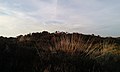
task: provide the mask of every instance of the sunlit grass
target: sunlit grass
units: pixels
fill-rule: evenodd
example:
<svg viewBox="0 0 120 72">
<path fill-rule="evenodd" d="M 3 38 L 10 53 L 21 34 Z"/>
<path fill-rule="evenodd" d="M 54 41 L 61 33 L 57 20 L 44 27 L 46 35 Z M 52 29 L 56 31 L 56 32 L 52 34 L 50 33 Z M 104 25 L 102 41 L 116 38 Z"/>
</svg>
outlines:
<svg viewBox="0 0 120 72">
<path fill-rule="evenodd" d="M 117 50 L 114 48 L 117 48 L 116 44 L 113 42 L 115 41 L 103 40 L 96 43 L 95 42 L 96 39 L 91 37 L 87 38 L 89 39 L 85 41 L 85 38 L 81 36 L 77 37 L 76 35 L 72 35 L 71 37 L 65 36 L 63 36 L 59 38 L 55 39 L 55 43 L 54 45 L 56 46 L 52 47 L 51 45 L 50 50 L 52 52 L 64 51 L 63 52 L 73 55 L 71 54 L 76 54 L 80 52 L 82 55 L 82 53 L 86 53 L 85 57 L 86 56 L 91 56 L 91 58 L 95 58 L 100 57 L 106 54 L 111 52 L 112 53 L 120 53 L 115 51 Z"/>
<path fill-rule="evenodd" d="M 75 69 L 75 70 L 79 70 L 78 68 L 76 68 L 76 64 L 77 64 L 81 67 L 83 67 L 83 69 L 84 70 L 86 70 L 88 66 L 89 72 L 97 72 L 97 71 L 101 72 L 103 71 L 102 66 L 104 66 L 109 65 L 109 61 L 111 63 L 117 62 L 115 61 L 118 61 L 118 57 L 114 57 L 116 56 L 120 54 L 120 52 L 116 49 L 119 49 L 119 47 L 115 42 L 111 40 L 104 39 L 96 40 L 99 38 L 95 38 L 91 36 L 88 38 L 87 38 L 83 36 L 79 36 L 72 34 L 74 35 L 66 36 L 68 35 L 63 35 L 59 37 L 55 37 L 53 43 L 51 44 L 54 44 L 50 46 L 47 48 L 49 49 L 44 52 L 39 51 L 36 47 L 38 53 L 40 57 L 40 59 L 44 58 L 45 60 L 50 62 L 51 63 L 47 65 L 50 65 L 48 72 L 49 70 L 50 72 L 53 67 L 55 72 L 58 69 L 55 67 L 58 67 L 61 71 L 68 70 L 69 70 L 68 67 L 74 67 L 74 69 L 71 69 L 71 70 L 75 71 L 73 70 Z M 109 58 L 113 57 L 115 58 L 111 59 Z M 55 64 L 56 66 L 54 66 L 54 62 Z M 101 65 L 100 66 L 100 67 L 97 66 Z M 65 69 L 62 68 L 65 67 Z M 46 67 L 45 70 L 47 70 Z M 81 71 L 82 69 L 80 69 Z M 99 69 L 96 69 L 97 68 Z"/>
</svg>

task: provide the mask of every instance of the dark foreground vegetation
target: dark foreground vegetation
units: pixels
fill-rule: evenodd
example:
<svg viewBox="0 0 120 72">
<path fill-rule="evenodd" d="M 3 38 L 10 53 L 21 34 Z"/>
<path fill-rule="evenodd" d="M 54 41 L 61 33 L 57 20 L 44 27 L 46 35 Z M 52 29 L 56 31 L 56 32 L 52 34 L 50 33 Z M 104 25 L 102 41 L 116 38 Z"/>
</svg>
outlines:
<svg viewBox="0 0 120 72">
<path fill-rule="evenodd" d="M 28 34 L 23 36 L 21 35 L 15 38 L 12 38 L 0 37 L 0 72 L 120 72 L 120 38 L 104 37 L 104 38 L 99 36 L 91 35 L 85 35 L 77 33 L 70 33 L 60 32 L 50 33 L 46 31 L 44 31 L 40 33 L 36 33 Z"/>
</svg>

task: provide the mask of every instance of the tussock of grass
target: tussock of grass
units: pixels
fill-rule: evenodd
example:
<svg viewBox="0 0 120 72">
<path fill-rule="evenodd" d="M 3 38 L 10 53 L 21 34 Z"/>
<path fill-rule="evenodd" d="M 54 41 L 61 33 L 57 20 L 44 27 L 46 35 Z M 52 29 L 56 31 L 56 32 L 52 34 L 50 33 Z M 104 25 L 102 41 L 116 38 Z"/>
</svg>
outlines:
<svg viewBox="0 0 120 72">
<path fill-rule="evenodd" d="M 48 54 L 49 56 L 48 55 L 49 60 L 48 61 L 50 60 L 50 67 L 45 68 L 45 72 L 46 70 L 50 71 L 53 70 L 53 72 L 56 72 L 58 68 L 59 70 L 60 68 L 60 72 L 77 72 L 81 71 L 86 72 L 84 71 L 95 72 L 102 72 L 106 69 L 103 68 L 105 63 L 103 62 L 106 62 L 105 55 L 107 55 L 109 53 L 113 53 L 115 52 L 115 48 L 117 47 L 115 43 L 113 41 L 105 40 L 99 41 L 98 39 L 98 42 L 94 42 L 97 40 L 95 38 L 89 37 L 85 42 L 85 37 L 73 35 L 68 37 L 69 36 L 64 35 L 64 36 L 59 37 L 55 39 L 54 40 L 54 46 L 50 46 L 49 49 L 50 53 Z M 71 71 L 69 71 L 69 68 L 71 68 Z M 82 69 L 78 68 L 81 67 L 82 67 Z M 60 66 L 57 68 L 55 67 Z M 65 69 L 63 68 L 64 66 L 65 68 Z"/>
<path fill-rule="evenodd" d="M 113 53 L 117 50 L 114 49 L 117 47 L 115 43 L 112 41 L 110 41 L 106 40 L 108 41 L 104 40 L 106 41 L 102 40 L 104 41 L 100 41 L 96 43 L 95 44 L 96 39 L 91 37 L 86 40 L 87 41 L 84 40 L 85 38 L 81 36 L 77 37 L 74 35 L 70 36 L 72 37 L 64 36 L 63 36 L 59 38 L 55 39 L 54 44 L 55 45 L 50 47 L 50 51 L 54 53 L 55 51 L 55 53 L 59 51 L 62 51 L 66 53 L 71 54 L 71 55 L 76 54 L 80 52 L 82 55 L 81 51 L 82 52 L 86 53 L 86 57 L 87 55 L 91 56 L 91 58 L 99 57 L 106 54 L 110 52 Z"/>
</svg>

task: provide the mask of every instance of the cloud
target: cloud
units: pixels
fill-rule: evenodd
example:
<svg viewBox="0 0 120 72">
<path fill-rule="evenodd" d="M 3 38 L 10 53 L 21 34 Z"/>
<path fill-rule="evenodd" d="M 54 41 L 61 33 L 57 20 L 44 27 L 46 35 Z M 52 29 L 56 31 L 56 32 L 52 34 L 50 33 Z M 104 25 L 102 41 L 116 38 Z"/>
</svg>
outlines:
<svg viewBox="0 0 120 72">
<path fill-rule="evenodd" d="M 90 33 L 94 33 L 102 35 L 108 35 L 104 33 L 110 32 L 109 33 L 109 34 L 114 35 L 116 34 L 112 33 L 118 30 L 120 25 L 119 26 L 120 20 L 119 22 L 120 16 L 119 12 L 120 12 L 119 8 L 120 8 L 119 2 L 118 0 L 114 1 L 110 1 L 106 0 L 107 1 L 101 0 L 90 0 L 92 1 L 86 0 L 9 0 L 1 0 L 0 7 L 0 31 L 1 35 L 9 36 L 8 35 L 14 36 L 20 34 L 24 34 L 29 32 L 38 31 L 47 30 L 52 32 L 56 30 L 72 32 L 74 31 L 77 32 Z M 113 30 L 112 28 L 113 26 Z M 13 32 L 15 33 L 12 33 Z"/>
</svg>

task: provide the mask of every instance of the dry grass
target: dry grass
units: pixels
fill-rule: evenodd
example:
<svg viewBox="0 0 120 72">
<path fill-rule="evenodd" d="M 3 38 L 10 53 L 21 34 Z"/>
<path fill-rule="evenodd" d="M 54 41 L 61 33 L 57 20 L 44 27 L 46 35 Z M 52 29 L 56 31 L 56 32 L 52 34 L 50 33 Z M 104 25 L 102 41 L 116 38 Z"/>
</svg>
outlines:
<svg viewBox="0 0 120 72">
<path fill-rule="evenodd" d="M 77 53 L 78 52 L 82 52 L 87 54 L 84 56 L 90 56 L 91 58 L 95 58 L 100 57 L 110 52 L 112 53 L 115 52 L 116 45 L 113 41 L 103 40 L 105 41 L 100 41 L 97 43 L 95 43 L 95 40 L 97 39 L 90 37 L 85 41 L 85 37 L 79 36 L 78 38 L 76 35 L 72 35 L 71 37 L 66 36 L 62 36 L 62 37 L 56 39 L 55 42 L 55 46 L 54 47 L 50 47 L 50 51 L 54 53 L 58 52 L 59 51 L 63 51 L 64 52 L 72 55 Z"/>
<path fill-rule="evenodd" d="M 57 71 L 59 67 L 60 71 L 68 70 L 66 72 L 68 71 L 69 72 L 69 67 L 72 68 L 72 67 L 74 68 L 70 70 L 72 70 L 75 71 L 73 70 L 80 71 L 78 70 L 83 71 L 80 69 L 75 67 L 77 66 L 77 65 L 83 69 L 84 70 L 90 69 L 90 71 L 88 72 L 102 72 L 102 69 L 99 69 L 100 68 L 99 65 L 102 67 L 102 66 L 106 66 L 107 68 L 106 64 L 107 65 L 109 66 L 109 62 L 108 61 L 109 57 L 109 53 L 114 54 L 120 54 L 120 52 L 118 52 L 116 48 L 118 48 L 118 46 L 113 42 L 115 41 L 106 40 L 102 40 L 100 41 L 96 39 L 98 38 L 91 37 L 87 38 L 83 36 L 79 36 L 72 34 L 74 35 L 68 36 L 66 35 L 58 37 L 55 38 L 54 41 L 53 45 L 48 48 L 50 49 L 46 51 L 42 53 L 43 52 L 41 52 L 36 48 L 39 55 L 40 59 L 42 59 L 42 57 L 45 57 L 45 59 L 43 58 L 46 61 L 51 63 L 48 63 L 48 64 L 44 70 L 44 72 L 48 72 L 52 70 L 55 71 Z M 116 58 L 113 59 L 117 62 L 119 60 Z M 47 68 L 49 68 L 48 66 L 51 65 L 50 69 Z M 110 61 L 113 63 L 115 62 Z M 65 66 L 65 70 L 64 68 Z M 97 67 L 98 69 L 96 69 Z M 50 52 L 47 52 L 48 51 Z M 108 62 L 108 65 L 107 63 Z"/>
</svg>

